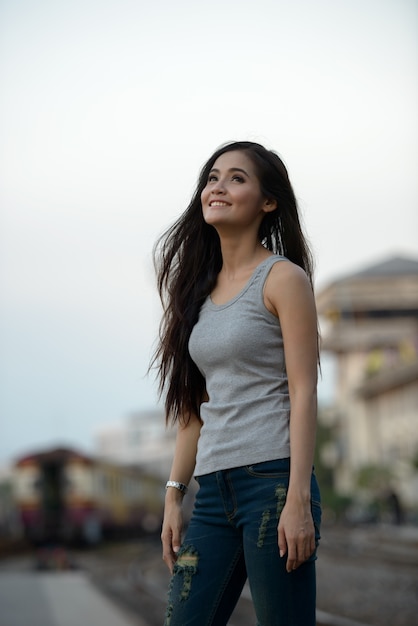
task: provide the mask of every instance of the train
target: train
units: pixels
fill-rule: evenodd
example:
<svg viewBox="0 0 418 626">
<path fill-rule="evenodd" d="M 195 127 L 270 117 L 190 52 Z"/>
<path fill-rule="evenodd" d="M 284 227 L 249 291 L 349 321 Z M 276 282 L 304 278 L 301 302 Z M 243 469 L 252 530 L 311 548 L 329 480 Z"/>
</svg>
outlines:
<svg viewBox="0 0 418 626">
<path fill-rule="evenodd" d="M 63 448 L 53 448 L 25 455 L 15 461 L 13 469 L 13 488 L 18 517 L 25 539 L 37 546 L 57 542 L 68 544 L 81 543 L 94 545 L 105 539 L 156 532 L 161 528 L 165 491 L 161 479 L 135 466 L 119 464 L 90 456 L 73 449 Z"/>
</svg>

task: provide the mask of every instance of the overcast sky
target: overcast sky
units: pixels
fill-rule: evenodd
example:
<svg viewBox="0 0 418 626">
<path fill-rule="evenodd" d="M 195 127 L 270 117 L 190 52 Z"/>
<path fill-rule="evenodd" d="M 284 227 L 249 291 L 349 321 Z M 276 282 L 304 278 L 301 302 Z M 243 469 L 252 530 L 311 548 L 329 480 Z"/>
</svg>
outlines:
<svg viewBox="0 0 418 626">
<path fill-rule="evenodd" d="M 287 164 L 317 261 L 317 290 L 338 277 L 397 254 L 418 258 L 418 128 L 418 3 L 414 0 L 271 0 L 248 1 L 149 0 L 0 0 L 0 227 L 0 463 L 31 448 L 61 442 L 92 450 L 96 430 L 133 412 L 156 405 L 156 384 L 145 374 L 157 332 L 160 313 L 150 256 L 154 240 L 187 205 L 201 165 L 222 142 L 240 139 L 256 140 L 277 151 Z"/>
</svg>

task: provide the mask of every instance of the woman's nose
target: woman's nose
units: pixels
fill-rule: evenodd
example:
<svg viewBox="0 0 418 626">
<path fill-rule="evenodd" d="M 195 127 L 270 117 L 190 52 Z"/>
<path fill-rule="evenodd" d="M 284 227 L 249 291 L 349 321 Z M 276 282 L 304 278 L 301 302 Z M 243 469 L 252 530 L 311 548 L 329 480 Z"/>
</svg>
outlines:
<svg viewBox="0 0 418 626">
<path fill-rule="evenodd" d="M 225 189 L 224 184 L 222 180 L 217 180 L 212 188 L 212 192 L 215 193 L 224 193 Z"/>
</svg>

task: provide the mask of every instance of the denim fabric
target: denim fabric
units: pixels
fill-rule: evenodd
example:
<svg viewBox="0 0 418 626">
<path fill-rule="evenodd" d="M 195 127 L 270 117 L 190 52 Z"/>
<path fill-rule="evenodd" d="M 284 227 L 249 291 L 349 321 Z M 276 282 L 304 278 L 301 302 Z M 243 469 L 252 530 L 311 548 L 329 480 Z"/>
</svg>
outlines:
<svg viewBox="0 0 418 626">
<path fill-rule="evenodd" d="M 290 459 L 280 459 L 212 473 L 195 478 L 199 484 L 193 514 L 177 559 L 170 585 L 165 626 L 226 626 L 240 595 L 247 576 L 257 617 L 257 626 L 315 626 L 315 609 L 316 591 L 315 568 L 316 554 L 290 574 L 286 572 L 286 557 L 279 557 L 277 531 L 278 519 L 285 503 L 289 479 Z M 312 472 L 311 485 L 311 508 L 315 526 L 316 544 L 318 546 L 321 515 L 319 487 Z"/>
</svg>

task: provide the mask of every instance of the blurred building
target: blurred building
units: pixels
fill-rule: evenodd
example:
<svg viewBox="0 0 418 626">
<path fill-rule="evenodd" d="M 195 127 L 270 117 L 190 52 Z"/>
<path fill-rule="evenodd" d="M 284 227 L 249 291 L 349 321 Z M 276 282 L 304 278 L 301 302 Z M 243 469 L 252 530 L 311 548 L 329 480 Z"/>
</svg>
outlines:
<svg viewBox="0 0 418 626">
<path fill-rule="evenodd" d="M 146 411 L 140 411 L 133 413 L 116 423 L 103 426 L 96 434 L 96 452 L 99 457 L 125 464 L 134 464 L 165 479 L 168 477 L 170 469 L 174 448 L 175 429 L 166 428 L 163 410 L 151 409 Z"/>
<path fill-rule="evenodd" d="M 321 323 L 322 349 L 334 354 L 336 365 L 336 387 L 333 406 L 329 414 L 335 439 L 327 451 L 328 462 L 334 466 L 335 488 L 342 494 L 354 494 L 359 471 L 368 467 L 382 468 L 388 489 L 394 490 L 405 505 L 417 509 L 418 503 L 418 260 L 394 257 L 333 282 L 317 294 L 317 305 Z"/>
<path fill-rule="evenodd" d="M 21 527 L 15 501 L 13 489 L 13 479 L 12 468 L 7 466 L 8 467 L 0 467 L 0 549 L 4 539 L 16 538 L 21 536 Z"/>
</svg>

